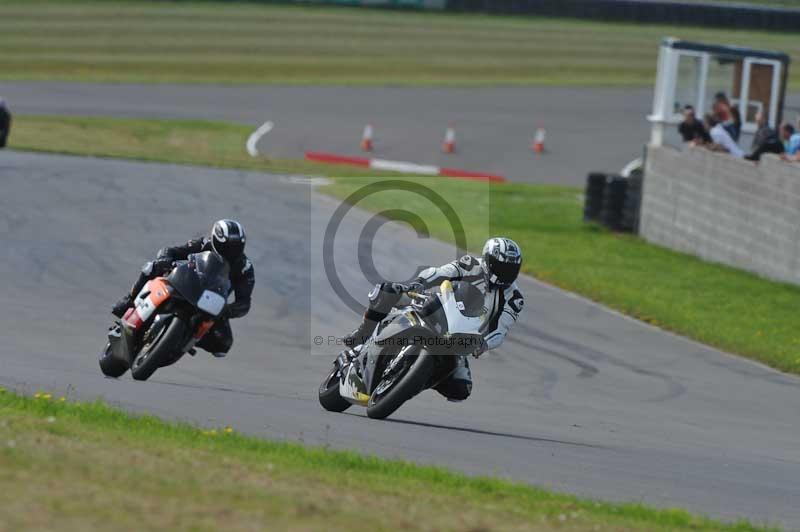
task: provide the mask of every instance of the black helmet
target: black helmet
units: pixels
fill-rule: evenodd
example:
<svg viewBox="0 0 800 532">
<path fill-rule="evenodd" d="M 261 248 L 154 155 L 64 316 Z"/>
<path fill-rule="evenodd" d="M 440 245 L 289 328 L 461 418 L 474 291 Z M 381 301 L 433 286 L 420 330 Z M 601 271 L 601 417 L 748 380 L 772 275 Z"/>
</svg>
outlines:
<svg viewBox="0 0 800 532">
<path fill-rule="evenodd" d="M 245 245 L 246 238 L 244 230 L 242 226 L 239 222 L 228 219 L 223 219 L 214 223 L 211 232 L 211 244 L 214 251 L 230 262 L 237 259 L 243 254 Z"/>
<path fill-rule="evenodd" d="M 502 288 L 508 288 L 516 279 L 520 270 L 522 259 L 520 247 L 511 239 L 500 237 L 490 238 L 485 244 L 483 250 L 483 260 L 482 267 L 487 285 Z"/>
</svg>

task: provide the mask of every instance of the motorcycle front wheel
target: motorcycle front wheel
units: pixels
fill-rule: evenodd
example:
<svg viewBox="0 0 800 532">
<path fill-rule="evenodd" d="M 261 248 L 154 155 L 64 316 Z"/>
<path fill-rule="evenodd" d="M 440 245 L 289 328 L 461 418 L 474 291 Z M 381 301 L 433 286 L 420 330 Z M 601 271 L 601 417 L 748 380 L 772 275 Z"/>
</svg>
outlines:
<svg viewBox="0 0 800 532">
<path fill-rule="evenodd" d="M 171 359 L 181 347 L 186 335 L 186 326 L 180 318 L 172 317 L 170 322 L 161 328 L 154 337 L 146 344 L 135 358 L 131 368 L 133 379 L 142 381 L 146 380 L 167 360 Z"/>
<path fill-rule="evenodd" d="M 367 416 L 374 419 L 384 419 L 396 411 L 400 406 L 423 390 L 432 376 L 434 369 L 434 360 L 427 352 L 417 355 L 413 352 L 420 348 L 411 346 L 403 355 L 403 366 L 393 375 L 384 376 L 371 395 L 367 405 Z"/>
<path fill-rule="evenodd" d="M 103 374 L 108 377 L 117 378 L 123 375 L 128 370 L 128 366 L 125 362 L 118 359 L 113 356 L 111 343 L 107 342 L 105 347 L 101 353 L 99 359 L 99 365 Z"/>
<path fill-rule="evenodd" d="M 332 370 L 321 384 L 319 388 L 319 401 L 321 405 L 325 410 L 333 412 L 342 412 L 348 409 L 352 404 L 341 397 L 339 390 L 339 370 L 335 365 Z"/>
</svg>

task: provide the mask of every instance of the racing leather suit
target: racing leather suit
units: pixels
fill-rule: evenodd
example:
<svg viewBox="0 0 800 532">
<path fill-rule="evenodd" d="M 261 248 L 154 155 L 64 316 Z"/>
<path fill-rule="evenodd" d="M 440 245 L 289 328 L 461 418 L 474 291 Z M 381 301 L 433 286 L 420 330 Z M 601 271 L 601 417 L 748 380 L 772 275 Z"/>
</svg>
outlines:
<svg viewBox="0 0 800 532">
<path fill-rule="evenodd" d="M 481 352 L 499 347 L 518 318 L 524 304 L 524 298 L 516 282 L 505 289 L 486 285 L 482 264 L 483 259 L 468 254 L 459 259 L 441 266 L 428 268 L 422 271 L 417 278 L 411 281 L 411 285 L 420 285 L 425 289 L 438 286 L 445 280 L 469 282 L 484 294 L 485 317 L 481 329 L 485 342 Z M 364 316 L 364 320 L 356 335 L 370 335 L 379 322 L 384 319 L 401 298 L 406 287 L 402 283 L 387 283 L 378 284 L 370 294 L 368 308 Z M 449 376 L 437 385 L 435 389 L 450 400 L 464 400 L 470 395 L 472 387 L 471 374 L 467 358 L 462 356 Z"/>
<path fill-rule="evenodd" d="M 244 253 L 230 264 L 230 280 L 235 299 L 233 303 L 229 304 L 224 312 L 224 316 L 218 319 L 210 331 L 198 342 L 197 346 L 218 356 L 228 352 L 233 345 L 233 337 L 229 319 L 243 317 L 249 312 L 251 304 L 251 297 L 255 282 L 253 265 Z M 176 246 L 159 249 L 156 259 L 145 264 L 138 279 L 131 288 L 131 296 L 135 297 L 149 280 L 167 273 L 172 269 L 174 261 L 186 260 L 190 254 L 198 253 L 212 250 L 210 238 L 204 237 L 190 240 L 184 244 Z"/>
</svg>

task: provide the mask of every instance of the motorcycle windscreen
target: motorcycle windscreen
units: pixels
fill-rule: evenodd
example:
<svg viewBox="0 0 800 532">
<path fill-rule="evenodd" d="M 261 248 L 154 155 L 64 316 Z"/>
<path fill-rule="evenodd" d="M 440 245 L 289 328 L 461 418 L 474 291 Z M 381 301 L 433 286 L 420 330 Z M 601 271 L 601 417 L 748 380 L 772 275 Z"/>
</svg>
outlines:
<svg viewBox="0 0 800 532">
<path fill-rule="evenodd" d="M 226 296 L 230 290 L 230 266 L 221 256 L 216 253 L 210 251 L 189 255 L 190 262 L 194 263 L 196 272 L 200 277 L 206 289 L 214 291 L 221 295 Z"/>
<path fill-rule="evenodd" d="M 453 290 L 449 282 L 445 281 L 443 284 L 441 293 L 438 294 L 447 322 L 447 331 L 450 335 L 459 334 L 480 334 L 480 328 L 483 321 L 482 317 L 478 316 L 468 316 L 464 314 L 465 306 L 464 301 L 458 301 Z M 444 287 L 446 282 L 450 286 Z"/>
<path fill-rule="evenodd" d="M 193 267 L 187 262 L 182 262 L 175 267 L 167 277 L 167 281 L 176 291 L 180 296 L 190 303 L 195 304 L 198 300 L 205 289 L 202 280 Z"/>
<path fill-rule="evenodd" d="M 212 252 L 203 252 L 190 255 L 187 261 L 181 261 L 173 270 L 168 277 L 168 281 L 182 297 L 201 310 L 212 316 L 218 316 L 224 308 L 230 291 L 229 266 L 223 258 Z"/>
<path fill-rule="evenodd" d="M 449 281 L 444 281 L 440 288 L 440 293 L 436 295 L 441 305 L 440 311 L 443 316 L 443 340 L 434 347 L 429 346 L 429 350 L 434 354 L 469 354 L 479 347 L 483 341 L 483 337 L 480 332 L 480 328 L 483 322 L 483 316 L 467 315 L 474 314 L 474 308 L 468 309 L 464 301 L 460 300 L 452 285 Z"/>
</svg>

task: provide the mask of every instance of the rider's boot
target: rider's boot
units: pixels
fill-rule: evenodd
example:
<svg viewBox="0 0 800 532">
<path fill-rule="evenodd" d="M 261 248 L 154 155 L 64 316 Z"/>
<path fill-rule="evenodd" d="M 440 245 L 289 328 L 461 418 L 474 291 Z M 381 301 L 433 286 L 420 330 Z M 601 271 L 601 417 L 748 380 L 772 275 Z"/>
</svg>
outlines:
<svg viewBox="0 0 800 532">
<path fill-rule="evenodd" d="M 344 345 L 349 348 L 353 348 L 362 345 L 367 341 L 374 331 L 377 325 L 377 322 L 366 320 L 364 320 L 357 328 L 343 338 Z"/>
<path fill-rule="evenodd" d="M 111 313 L 118 318 L 122 318 L 127 310 L 133 305 L 133 297 L 131 294 L 127 294 L 116 303 L 112 308 Z"/>
<path fill-rule="evenodd" d="M 143 270 L 131 288 L 130 292 L 121 298 L 113 307 L 111 313 L 117 317 L 122 318 L 126 312 L 133 304 L 134 299 L 149 280 L 152 267 L 147 266 L 152 263 L 148 263 Z"/>
<path fill-rule="evenodd" d="M 384 283 L 376 285 L 369 295 L 369 306 L 365 313 L 361 325 L 343 339 L 344 345 L 351 348 L 365 343 L 375 330 L 379 322 L 386 318 L 391 310 L 397 303 L 402 296 L 402 289 L 405 287 L 396 283 Z"/>
<path fill-rule="evenodd" d="M 353 331 L 343 338 L 344 345 L 351 348 L 364 344 L 370 337 L 376 328 L 379 322 L 385 318 L 387 314 L 368 309 L 365 314 L 361 324 Z"/>
</svg>

